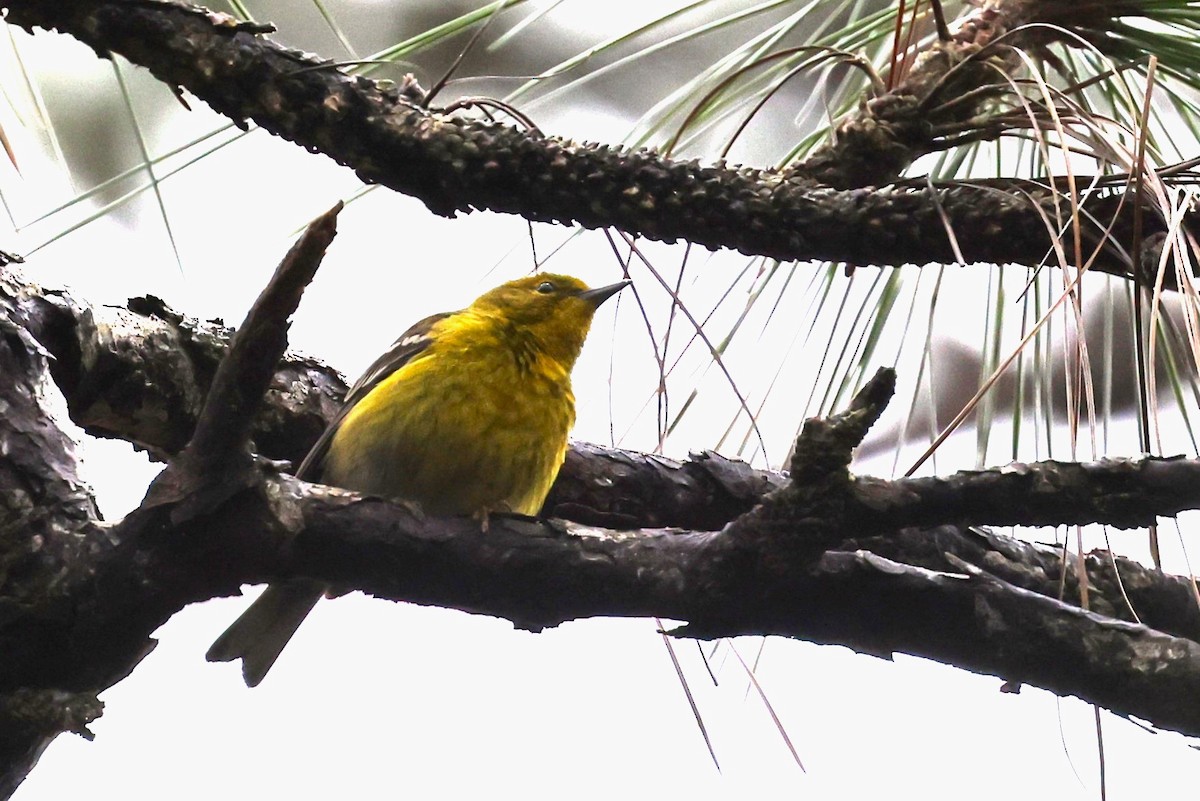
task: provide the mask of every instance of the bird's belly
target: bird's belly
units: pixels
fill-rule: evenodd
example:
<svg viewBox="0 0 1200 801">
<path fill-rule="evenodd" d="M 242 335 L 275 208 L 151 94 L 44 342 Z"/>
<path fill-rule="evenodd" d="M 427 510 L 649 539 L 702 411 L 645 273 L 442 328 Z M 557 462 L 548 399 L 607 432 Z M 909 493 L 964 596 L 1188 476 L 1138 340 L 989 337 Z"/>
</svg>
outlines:
<svg viewBox="0 0 1200 801">
<path fill-rule="evenodd" d="M 436 381 L 424 380 L 418 371 L 402 370 L 364 397 L 340 425 L 324 464 L 323 479 L 328 483 L 366 493 L 417 501 L 428 514 L 447 515 L 506 510 L 533 515 L 539 510 L 563 460 L 573 415 L 569 387 L 523 387 L 520 401 L 513 389 L 517 384 L 490 377 L 481 381 L 479 371 L 439 372 Z"/>
</svg>

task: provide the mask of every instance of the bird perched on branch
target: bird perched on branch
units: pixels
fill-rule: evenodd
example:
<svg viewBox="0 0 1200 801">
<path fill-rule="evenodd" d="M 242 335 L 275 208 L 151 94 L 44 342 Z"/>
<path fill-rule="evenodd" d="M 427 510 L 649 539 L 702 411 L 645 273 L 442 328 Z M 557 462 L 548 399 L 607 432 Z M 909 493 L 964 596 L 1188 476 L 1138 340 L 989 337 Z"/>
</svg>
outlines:
<svg viewBox="0 0 1200 801">
<path fill-rule="evenodd" d="M 479 297 L 466 310 L 429 316 L 406 331 L 349 390 L 344 405 L 300 465 L 296 476 L 365 493 L 416 502 L 429 516 L 478 515 L 485 521 L 490 512 L 538 513 L 563 462 L 575 413 L 570 376 L 598 305 L 630 283 L 626 281 L 595 289 L 570 276 L 540 273 L 503 284 Z M 213 644 L 206 655 L 210 661 L 243 660 L 243 675 L 248 686 L 257 686 L 327 587 L 314 579 L 297 579 L 271 585 Z"/>
</svg>

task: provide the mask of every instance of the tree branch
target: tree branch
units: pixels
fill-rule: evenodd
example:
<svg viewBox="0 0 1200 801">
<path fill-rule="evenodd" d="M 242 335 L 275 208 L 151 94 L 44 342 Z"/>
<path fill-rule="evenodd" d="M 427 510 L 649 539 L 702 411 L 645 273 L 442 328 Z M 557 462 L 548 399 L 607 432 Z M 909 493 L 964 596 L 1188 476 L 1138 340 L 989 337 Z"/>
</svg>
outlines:
<svg viewBox="0 0 1200 801">
<path fill-rule="evenodd" d="M 0 301 L 9 298 L 15 317 L 54 358 L 50 368 L 68 403 L 72 419 L 91 435 L 128 440 L 164 461 L 177 453 L 192 434 L 203 398 L 232 335 L 232 329 L 187 318 L 153 298 L 133 298 L 126 309 L 91 307 L 61 290 L 45 290 L 12 277 L 0 287 Z M 860 476 L 853 480 L 853 506 L 848 512 L 862 527 L 881 519 L 891 529 L 945 524 L 1042 526 L 1099 523 L 1125 528 L 1145 526 L 1157 519 L 1200 507 L 1200 460 L 1170 456 L 1080 463 L 1057 462 L 1023 463 L 938 477 L 886 480 Z M 619 528 L 668 526 L 713 531 L 754 507 L 768 492 L 786 485 L 786 474 L 760 470 L 707 451 L 683 461 L 575 441 L 545 508 L 554 515 L 586 524 Z M 347 385 L 334 370 L 316 361 L 287 355 L 278 366 L 251 434 L 260 453 L 270 458 L 299 462 L 337 410 Z"/>
<path fill-rule="evenodd" d="M 339 201 L 332 209 L 312 222 L 283 260 L 249 312 L 243 325 L 232 338 L 227 353 L 219 362 L 187 446 L 153 482 L 143 506 L 177 502 L 176 520 L 193 513 L 192 506 L 205 510 L 221 498 L 228 497 L 252 482 L 249 444 L 254 418 L 286 347 L 288 322 L 336 233 L 336 218 L 343 205 Z"/>
<path fill-rule="evenodd" d="M 873 190 L 840 191 L 774 171 L 673 161 L 649 152 L 578 143 L 428 111 L 400 92 L 342 73 L 328 63 L 280 46 L 260 35 L 263 28 L 166 0 L 5 0 L 9 21 L 27 28 L 56 28 L 92 46 L 102 57 L 116 52 L 145 67 L 169 85 L 183 87 L 238 123 L 250 120 L 276 134 L 355 169 L 361 178 L 419 198 L 440 215 L 485 209 L 589 228 L 612 226 L 650 239 L 671 242 L 683 239 L 714 249 L 722 247 L 787 260 L 826 260 L 857 265 L 952 263 L 958 259 L 945 228 L 948 223 L 967 261 L 1040 265 L 1053 248 L 1045 220 L 1057 219 L 1057 189 L 1013 181 L 1009 191 L 998 191 L 997 184 L 960 183 L 931 191 L 924 183 Z M 1070 236 L 1063 241 L 1067 260 L 1084 260 L 1105 241 L 1131 242 L 1135 203 L 1095 193 L 1082 199 L 1083 253 L 1075 254 Z M 1117 250 L 1105 248 L 1091 268 L 1128 276 L 1129 266 Z M 1151 208 L 1145 216 L 1145 236 L 1166 228 Z M 1101 229 L 1114 219 L 1111 235 Z"/>
<path fill-rule="evenodd" d="M 0 638 L 17 634 L 6 645 L 0 666 L 22 662 L 38 651 L 37 629 L 42 621 L 56 617 L 60 624 L 74 609 L 40 606 L 47 585 L 72 583 L 87 566 L 92 540 L 87 536 L 99 522 L 91 494 L 78 476 L 74 444 L 57 425 L 45 404 L 44 386 L 47 382 L 47 354 L 10 313 L 13 285 L 0 267 L 0 389 L 0 454 L 0 563 Z M 55 683 L 56 667 L 50 664 L 46 676 L 31 684 L 0 683 L 0 796 L 7 799 L 53 738 L 63 730 L 85 732 L 102 707 L 94 689 Z"/>
<path fill-rule="evenodd" d="M 936 509 L 921 509 L 921 496 L 951 519 L 987 514 L 988 506 L 954 494 L 986 494 L 1011 505 L 1012 483 L 1043 471 L 1060 476 L 1061 465 L 960 475 L 940 484 L 927 479 L 892 482 L 852 478 L 846 470 L 853 449 L 890 396 L 892 376 L 885 370 L 858 395 L 846 413 L 805 424 L 792 465 L 797 481 L 755 471 L 708 454 L 683 464 L 626 452 L 577 449 L 571 458 L 587 466 L 557 494 L 557 510 L 585 509 L 593 518 L 615 513 L 729 521 L 719 532 L 644 528 L 622 531 L 498 516 L 485 536 L 470 519 L 430 519 L 407 507 L 278 475 L 275 463 L 247 463 L 234 485 L 194 468 L 187 450 L 159 477 L 142 507 L 114 526 L 103 525 L 73 478 L 74 460 L 43 456 L 70 450 L 29 390 L 47 365 L 25 324 L 67 353 L 89 353 L 62 368 L 69 387 L 98 386 L 93 370 L 104 370 L 114 386 L 127 387 L 123 368 L 166 378 L 162 364 L 192 365 L 174 374 L 188 378 L 221 372 L 203 361 L 214 349 L 162 346 L 198 326 L 183 319 L 148 318 L 155 346 L 126 363 L 118 356 L 146 338 L 123 341 L 63 293 L 41 293 L 6 276 L 0 294 L 7 344 L 21 344 L 5 371 L 28 379 L 0 387 L 0 400 L 31 412 L 0 418 L 0 442 L 8 453 L 37 452 L 37 458 L 15 459 L 11 481 L 44 487 L 52 502 L 35 505 L 5 494 L 4 559 L 23 568 L 7 572 L 0 590 L 0 716 L 27 723 L 0 728 L 7 786 L 15 786 L 53 732 L 78 728 L 98 712 L 94 694 L 128 674 L 153 645 L 152 632 L 185 604 L 239 591 L 241 585 L 303 575 L 388 598 L 502 616 L 533 630 L 590 615 L 655 616 L 687 621 L 680 634 L 705 637 L 770 633 L 843 644 L 871 654 L 911 653 L 1083 698 L 1182 732 L 1200 733 L 1200 663 L 1197 612 L 1187 580 L 1153 573 L 1124 560 L 1094 555 L 1086 564 L 1098 607 L 1122 616 L 1117 575 L 1136 602 L 1153 606 L 1143 618 L 1163 631 L 1079 610 L 1053 598 L 1064 568 L 1068 587 L 1074 576 L 1055 551 L 957 527 L 898 528 L 899 520 L 937 520 Z M 1196 466 L 1189 460 L 1146 460 L 1147 469 L 1117 470 L 1120 494 L 1145 493 L 1142 502 L 1181 506 Z M 255 304 L 268 314 L 266 345 L 243 338 L 250 358 L 235 354 L 224 369 L 259 375 L 281 345 L 279 322 L 292 302 Z M 1115 466 L 1080 466 L 1067 501 L 1087 505 L 1077 486 Z M 146 389 L 153 403 L 205 394 L 170 386 Z M 1124 500 L 1112 507 L 1093 503 L 1098 513 L 1129 521 L 1136 502 Z M 623 498 L 619 489 L 636 485 L 670 497 L 660 508 L 644 495 Z M 209 391 L 211 409 L 249 408 Z M 126 399 L 136 431 L 139 404 Z M 1048 502 L 1029 504 L 1041 515 L 1053 508 Z M 127 331 L 136 330 L 131 312 L 122 312 Z"/>
<path fill-rule="evenodd" d="M 81 643 L 141 641 L 180 607 L 216 593 L 234 593 L 240 585 L 302 574 L 385 598 L 502 616 L 531 631 L 589 615 L 656 616 L 689 621 L 679 634 L 706 637 L 771 633 L 842 645 L 883 657 L 899 650 L 1072 695 L 1187 733 L 1200 733 L 1200 677 L 1200 646 L 1192 641 L 1096 615 L 1012 585 L 961 562 L 953 574 L 909 566 L 864 551 L 827 553 L 814 564 L 798 535 L 808 523 L 776 513 L 764 527 L 761 517 L 739 518 L 737 533 L 642 530 L 617 533 L 510 517 L 498 518 L 485 536 L 471 519 L 426 519 L 405 506 L 305 484 L 285 476 L 263 475 L 263 483 L 178 526 L 166 505 L 140 511 L 109 532 L 94 559 L 97 570 L 62 589 L 66 597 L 97 598 L 96 611 L 63 630 L 42 626 L 43 657 L 7 662 L 0 672 L 6 686 L 38 686 L 48 667 L 41 658 L 55 660 L 55 673 L 78 668 L 93 675 L 104 657 L 114 675 L 130 669 L 112 649 L 78 650 Z M 0 647 L 10 654 L 16 644 L 9 629 L 0 630 Z M 86 657 L 86 663 L 62 665 L 62 651 Z"/>
<path fill-rule="evenodd" d="M 248 314 L 245 322 L 232 339 L 228 352 L 220 362 L 184 457 L 198 463 L 192 468 L 202 473 L 210 470 L 235 450 L 243 450 L 250 437 L 254 417 L 287 345 L 288 320 L 297 307 L 304 290 L 313 278 L 326 250 L 336 233 L 336 219 L 343 205 L 339 201 L 331 210 L 314 220 L 288 253 Z"/>
<path fill-rule="evenodd" d="M 1129 527 L 1200 505 L 1200 463 L 1193 460 L 1115 460 L 1093 465 L 1046 463 L 891 482 L 849 475 L 850 454 L 891 396 L 884 372 L 839 416 L 806 424 L 787 478 L 707 454 L 683 462 L 583 445 L 574 448 L 547 508 L 576 524 L 497 516 L 484 536 L 470 519 L 428 519 L 406 506 L 300 482 L 244 455 L 249 431 L 263 453 L 297 459 L 316 437 L 345 388 L 338 377 L 316 363 L 291 360 L 272 376 L 291 312 L 332 234 L 332 219 L 313 229 L 282 268 L 230 348 L 225 328 L 188 320 L 152 298 L 137 301 L 108 319 L 62 292 L 41 292 L 0 272 L 0 374 L 0 403 L 0 636 L 0 795 L 10 794 L 58 731 L 82 731 L 101 712 L 96 693 L 126 676 L 153 647 L 152 632 L 187 603 L 238 592 L 241 585 L 303 575 L 388 598 L 501 616 L 533 631 L 587 615 L 658 616 L 687 622 L 678 634 L 707 637 L 770 633 L 844 645 L 883 657 L 903 651 L 1073 696 L 1186 733 L 1200 734 L 1200 622 L 1191 582 L 1097 553 L 1084 562 L 1097 615 L 1056 600 L 1058 587 L 1078 585 L 1077 569 L 1057 551 L 966 528 L 966 524 L 1100 522 Z M 1054 202 L 1049 191 L 1022 202 L 984 187 L 838 192 L 768 172 L 676 163 L 654 156 L 579 145 L 431 113 L 363 79 L 352 79 L 261 38 L 261 28 L 157 0 L 9 0 L 9 18 L 20 24 L 60 26 L 104 53 L 121 52 L 228 113 L 335 156 L 369 179 L 418 195 L 441 214 L 482 207 L 590 226 L 614 225 L 655 238 L 693 241 L 785 257 L 888 263 L 949 259 L 940 214 L 948 214 L 971 258 L 1038 263 L 1049 242 L 1038 209 Z M 128 439 L 171 461 L 142 506 L 116 525 L 104 525 L 78 478 L 71 444 L 43 406 L 40 390 L 49 369 L 68 399 L 72 415 L 91 431 Z M 1148 625 L 1128 624 L 1127 594 Z M 1092 200 L 1095 216 L 1117 200 Z M 262 391 L 269 402 L 250 424 Z"/>
</svg>

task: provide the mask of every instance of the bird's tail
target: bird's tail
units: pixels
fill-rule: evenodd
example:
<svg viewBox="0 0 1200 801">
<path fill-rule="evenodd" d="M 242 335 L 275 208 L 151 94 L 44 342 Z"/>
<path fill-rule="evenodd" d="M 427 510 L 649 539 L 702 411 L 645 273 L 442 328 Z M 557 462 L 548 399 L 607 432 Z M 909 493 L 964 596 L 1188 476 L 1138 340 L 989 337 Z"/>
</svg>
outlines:
<svg viewBox="0 0 1200 801">
<path fill-rule="evenodd" d="M 270 669 L 298 627 L 327 589 L 326 584 L 310 579 L 296 579 L 283 583 L 270 585 L 254 602 L 212 645 L 205 656 L 210 661 L 224 661 L 243 660 L 242 671 L 247 687 L 257 686 Z"/>
</svg>

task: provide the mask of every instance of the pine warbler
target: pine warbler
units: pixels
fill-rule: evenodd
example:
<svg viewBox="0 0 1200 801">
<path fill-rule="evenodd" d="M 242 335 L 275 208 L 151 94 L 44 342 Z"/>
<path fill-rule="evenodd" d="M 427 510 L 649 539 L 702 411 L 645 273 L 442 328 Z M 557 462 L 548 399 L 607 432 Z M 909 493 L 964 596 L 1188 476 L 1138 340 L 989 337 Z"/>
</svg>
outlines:
<svg viewBox="0 0 1200 801">
<path fill-rule="evenodd" d="M 570 376 L 598 305 L 628 284 L 624 281 L 594 290 L 570 276 L 543 273 L 508 282 L 482 295 L 464 310 L 427 317 L 405 332 L 351 388 L 340 411 L 299 466 L 296 476 L 365 493 L 416 502 L 430 516 L 476 515 L 485 520 L 489 512 L 538 513 L 563 461 L 575 413 Z M 243 675 L 248 686 L 259 684 L 292 635 L 327 587 L 316 580 L 298 579 L 272 585 L 214 642 L 206 657 L 211 661 L 243 660 Z"/>
</svg>

